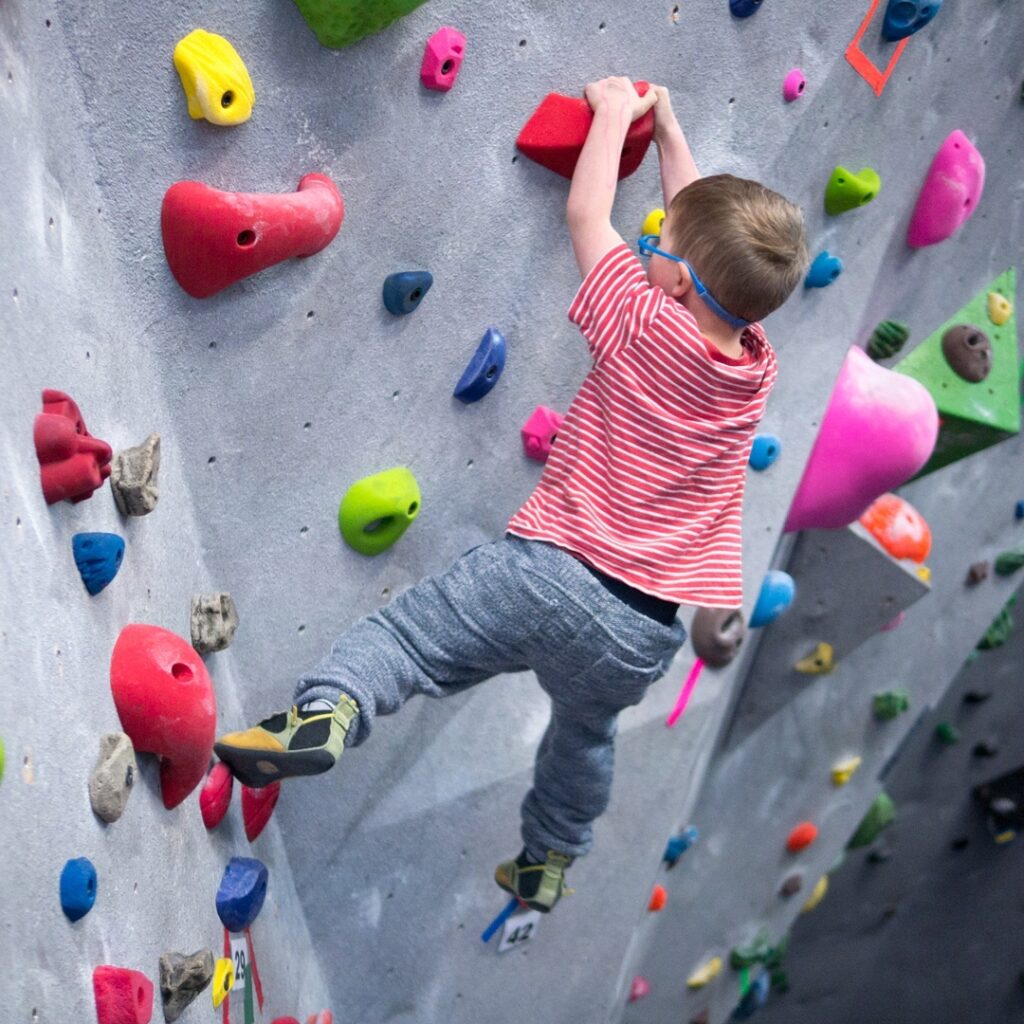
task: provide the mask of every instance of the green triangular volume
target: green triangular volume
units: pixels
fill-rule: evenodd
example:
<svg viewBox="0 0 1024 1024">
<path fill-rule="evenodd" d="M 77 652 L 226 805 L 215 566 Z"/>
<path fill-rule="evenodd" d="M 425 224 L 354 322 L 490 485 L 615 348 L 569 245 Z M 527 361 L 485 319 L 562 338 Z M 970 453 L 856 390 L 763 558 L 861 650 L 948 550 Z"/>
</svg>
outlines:
<svg viewBox="0 0 1024 1024">
<path fill-rule="evenodd" d="M 967 457 L 1021 432 L 1016 316 L 1013 312 L 1002 326 L 995 324 L 988 314 L 988 294 L 993 292 L 1003 296 L 1012 304 L 1015 299 L 1015 273 L 1012 267 L 980 292 L 892 368 L 917 380 L 926 387 L 935 401 L 940 417 L 939 435 L 932 457 L 918 475 L 923 476 L 955 461 Z M 993 353 L 992 368 L 988 377 L 980 383 L 969 383 L 951 369 L 942 352 L 942 337 L 948 329 L 959 324 L 970 324 L 983 330 L 991 340 Z"/>
<path fill-rule="evenodd" d="M 302 15 L 322 45 L 332 48 L 344 48 L 367 36 L 381 31 L 393 22 L 410 13 L 426 0 L 295 0 Z"/>
</svg>

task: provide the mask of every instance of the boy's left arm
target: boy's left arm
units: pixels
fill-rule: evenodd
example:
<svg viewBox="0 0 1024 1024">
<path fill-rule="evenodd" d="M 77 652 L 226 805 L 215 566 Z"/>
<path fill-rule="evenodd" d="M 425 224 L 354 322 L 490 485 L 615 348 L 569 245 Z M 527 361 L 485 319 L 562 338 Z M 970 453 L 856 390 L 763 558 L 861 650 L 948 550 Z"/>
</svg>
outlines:
<svg viewBox="0 0 1024 1024">
<path fill-rule="evenodd" d="M 641 98 L 628 78 L 608 78 L 587 86 L 585 94 L 594 112 L 594 119 L 574 171 L 567 204 L 566 216 L 577 264 L 584 278 L 608 251 L 624 241 L 611 225 L 611 213 L 617 188 L 619 167 L 624 142 L 632 121 L 646 113 L 658 100 L 654 88 Z"/>
</svg>

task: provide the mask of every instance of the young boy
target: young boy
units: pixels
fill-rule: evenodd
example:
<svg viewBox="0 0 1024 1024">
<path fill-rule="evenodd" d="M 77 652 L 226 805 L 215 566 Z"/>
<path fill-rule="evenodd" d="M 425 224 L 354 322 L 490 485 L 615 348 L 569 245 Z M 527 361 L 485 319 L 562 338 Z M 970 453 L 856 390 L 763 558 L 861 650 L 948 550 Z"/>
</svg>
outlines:
<svg viewBox="0 0 1024 1024">
<path fill-rule="evenodd" d="M 800 210 L 762 185 L 726 176 L 701 179 L 663 87 L 639 96 L 627 78 L 608 78 L 585 89 L 595 117 L 572 179 L 566 214 L 575 256 L 584 279 L 568 314 L 587 340 L 594 362 L 562 425 L 538 487 L 511 520 L 505 537 L 465 552 L 446 573 L 423 580 L 342 634 L 321 664 L 298 681 L 295 706 L 246 731 L 223 736 L 214 749 L 245 785 L 254 786 L 329 770 L 345 748 L 363 743 L 377 714 L 392 714 L 415 693 L 442 698 L 500 673 L 533 670 L 552 703 L 551 718 L 537 753 L 534 786 L 522 802 L 522 852 L 496 869 L 496 882 L 533 909 L 549 912 L 566 891 L 565 870 L 591 847 L 593 822 L 606 808 L 610 794 L 617 716 L 666 671 L 687 636 L 676 615 L 679 603 L 734 608 L 742 605 L 740 524 L 746 461 L 776 373 L 775 357 L 757 321 L 779 306 L 805 274 L 807 255 Z M 653 106 L 667 215 L 660 236 L 641 239 L 641 252 L 652 255 L 647 273 L 610 224 L 620 156 L 629 124 Z"/>
</svg>

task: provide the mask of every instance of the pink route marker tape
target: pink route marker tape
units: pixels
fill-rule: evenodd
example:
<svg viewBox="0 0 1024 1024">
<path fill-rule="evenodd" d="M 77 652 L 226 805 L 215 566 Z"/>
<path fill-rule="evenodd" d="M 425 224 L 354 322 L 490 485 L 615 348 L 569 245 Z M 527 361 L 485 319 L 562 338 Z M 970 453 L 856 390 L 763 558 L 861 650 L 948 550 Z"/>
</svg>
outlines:
<svg viewBox="0 0 1024 1024">
<path fill-rule="evenodd" d="M 683 685 L 674 707 L 666 719 L 666 727 L 673 727 L 685 711 L 705 663 L 698 656 Z"/>
</svg>

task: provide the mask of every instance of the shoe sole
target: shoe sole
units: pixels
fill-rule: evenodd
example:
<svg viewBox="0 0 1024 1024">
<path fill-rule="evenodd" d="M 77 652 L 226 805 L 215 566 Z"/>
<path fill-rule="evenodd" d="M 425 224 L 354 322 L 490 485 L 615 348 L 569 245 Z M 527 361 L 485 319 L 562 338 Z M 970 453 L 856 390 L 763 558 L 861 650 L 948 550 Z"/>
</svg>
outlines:
<svg viewBox="0 0 1024 1024">
<path fill-rule="evenodd" d="M 232 773 L 242 784 L 251 788 L 261 788 L 287 778 L 309 776 L 327 772 L 337 761 L 329 752 L 321 748 L 299 751 L 278 751 L 236 747 L 215 743 L 214 750 L 218 757 L 227 764 Z"/>
</svg>

